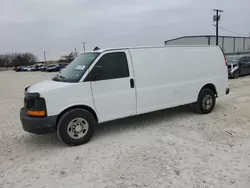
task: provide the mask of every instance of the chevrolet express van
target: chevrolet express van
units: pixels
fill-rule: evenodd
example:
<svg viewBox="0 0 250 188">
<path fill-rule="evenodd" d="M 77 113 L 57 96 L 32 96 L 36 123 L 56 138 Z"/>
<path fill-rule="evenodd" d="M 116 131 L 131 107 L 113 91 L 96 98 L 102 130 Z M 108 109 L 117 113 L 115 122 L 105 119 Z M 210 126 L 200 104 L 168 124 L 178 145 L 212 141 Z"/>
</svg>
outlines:
<svg viewBox="0 0 250 188">
<path fill-rule="evenodd" d="M 225 95 L 229 93 L 228 74 L 226 62 L 223 54 L 220 48 L 216 46 L 164 46 L 160 47 L 142 47 L 99 50 L 80 54 L 76 59 L 51 80 L 42 81 L 25 89 L 24 107 L 20 110 L 20 116 L 22 124 L 24 130 L 31 133 L 41 134 L 50 133 L 56 131 L 58 136 L 63 143 L 73 146 L 87 143 L 93 136 L 96 124 L 104 122 L 136 115 L 178 106 L 187 104 L 191 104 L 195 105 L 198 112 L 204 114 L 210 113 L 213 109 L 216 102 L 216 98 Z"/>
</svg>

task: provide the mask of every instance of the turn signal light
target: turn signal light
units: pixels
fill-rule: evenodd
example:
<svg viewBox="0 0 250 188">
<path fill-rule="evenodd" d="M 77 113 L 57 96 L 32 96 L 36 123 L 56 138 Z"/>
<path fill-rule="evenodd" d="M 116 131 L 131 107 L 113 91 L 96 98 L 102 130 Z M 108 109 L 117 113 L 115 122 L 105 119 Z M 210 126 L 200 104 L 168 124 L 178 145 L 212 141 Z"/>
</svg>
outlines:
<svg viewBox="0 0 250 188">
<path fill-rule="evenodd" d="M 45 111 L 32 111 L 28 110 L 27 113 L 29 116 L 36 116 L 40 117 L 45 116 Z"/>
</svg>

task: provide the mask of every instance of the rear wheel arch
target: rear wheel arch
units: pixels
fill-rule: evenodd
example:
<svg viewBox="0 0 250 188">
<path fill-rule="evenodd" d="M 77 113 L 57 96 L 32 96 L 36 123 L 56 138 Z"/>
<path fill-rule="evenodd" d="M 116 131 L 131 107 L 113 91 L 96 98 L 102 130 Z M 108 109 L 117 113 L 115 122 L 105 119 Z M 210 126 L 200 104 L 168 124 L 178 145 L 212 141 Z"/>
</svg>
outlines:
<svg viewBox="0 0 250 188">
<path fill-rule="evenodd" d="M 214 84 L 210 83 L 209 83 L 205 85 L 200 89 L 197 99 L 198 101 L 198 97 L 199 97 L 201 92 L 203 91 L 201 90 L 208 89 L 209 89 L 214 92 L 216 98 L 218 94 L 217 91 L 217 90 Z"/>
<path fill-rule="evenodd" d="M 64 114 L 69 111 L 73 109 L 78 109 L 76 108 L 81 109 L 82 109 L 87 111 L 92 114 L 92 115 L 95 119 L 97 123 L 98 121 L 98 117 L 96 113 L 91 107 L 84 105 L 77 105 L 69 107 L 64 110 L 58 115 L 56 123 L 58 124 L 58 123 L 60 119 L 63 115 Z"/>
</svg>

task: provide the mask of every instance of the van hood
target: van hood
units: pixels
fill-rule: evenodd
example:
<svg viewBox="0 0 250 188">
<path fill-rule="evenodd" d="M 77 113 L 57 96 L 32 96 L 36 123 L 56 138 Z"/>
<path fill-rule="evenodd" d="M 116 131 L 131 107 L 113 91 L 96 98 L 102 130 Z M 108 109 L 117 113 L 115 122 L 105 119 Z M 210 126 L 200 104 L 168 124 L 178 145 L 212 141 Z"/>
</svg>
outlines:
<svg viewBox="0 0 250 188">
<path fill-rule="evenodd" d="M 50 91 L 56 89 L 66 87 L 71 84 L 73 83 L 71 83 L 59 82 L 51 80 L 46 80 L 44 81 L 43 81 L 29 87 L 28 86 L 27 92 L 30 93 L 40 93 L 40 94 L 44 92 Z"/>
</svg>

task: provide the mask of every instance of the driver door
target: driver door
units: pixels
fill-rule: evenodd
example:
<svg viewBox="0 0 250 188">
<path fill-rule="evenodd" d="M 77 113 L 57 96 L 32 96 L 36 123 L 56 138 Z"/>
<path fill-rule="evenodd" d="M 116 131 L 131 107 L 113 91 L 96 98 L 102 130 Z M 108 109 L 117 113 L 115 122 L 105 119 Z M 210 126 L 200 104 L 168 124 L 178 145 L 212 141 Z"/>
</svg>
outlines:
<svg viewBox="0 0 250 188">
<path fill-rule="evenodd" d="M 136 114 L 136 93 L 134 83 L 134 78 L 132 64 L 129 54 L 128 50 L 123 51 L 107 52 L 99 59 L 92 69 L 90 73 L 91 85 L 94 103 L 97 112 L 99 117 L 99 122 L 102 122 L 121 118 L 131 116 Z"/>
</svg>

